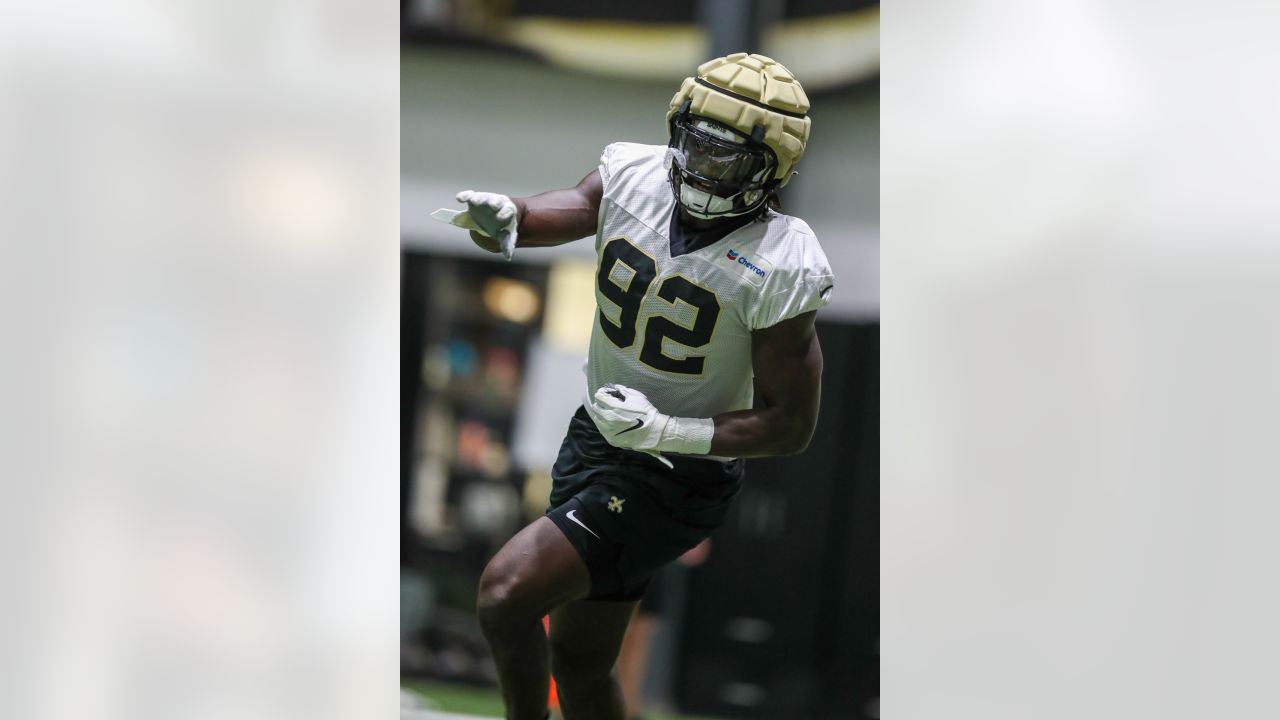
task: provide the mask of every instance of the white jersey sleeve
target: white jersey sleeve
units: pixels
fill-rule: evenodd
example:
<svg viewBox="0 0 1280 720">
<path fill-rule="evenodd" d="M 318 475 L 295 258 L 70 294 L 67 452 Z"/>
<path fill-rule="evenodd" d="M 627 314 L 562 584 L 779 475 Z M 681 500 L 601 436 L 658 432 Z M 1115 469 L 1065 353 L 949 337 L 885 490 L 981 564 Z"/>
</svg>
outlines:
<svg viewBox="0 0 1280 720">
<path fill-rule="evenodd" d="M 614 143 L 605 147 L 601 154 L 599 162 L 599 171 L 603 187 L 607 190 L 610 185 L 614 183 L 619 169 L 620 156 L 625 154 L 625 148 L 620 147 L 626 143 Z"/>
<path fill-rule="evenodd" d="M 804 313 L 822 308 L 829 303 L 834 283 L 833 274 L 825 255 L 808 225 L 798 218 L 787 217 L 785 234 L 771 259 L 772 269 L 760 290 L 757 301 L 749 309 L 747 318 L 750 329 L 757 330 L 771 326 Z"/>
<path fill-rule="evenodd" d="M 655 225 L 669 204 L 670 192 L 658 147 L 626 142 L 618 142 L 608 145 L 602 152 L 598 168 L 603 188 L 599 225 L 602 230 L 616 230 L 617 220 L 616 211 L 621 209 L 624 214 L 632 218 L 642 218 L 647 225 Z M 663 227 L 651 227 L 655 232 L 664 233 Z M 608 239 L 601 235 L 597 240 L 597 251 L 601 240 Z"/>
<path fill-rule="evenodd" d="M 655 147 L 625 142 L 619 142 L 608 145 L 602 152 L 598 167 L 605 197 L 621 200 L 623 195 L 630 199 L 638 194 L 642 195 L 662 190 L 660 184 L 655 187 L 655 181 L 662 181 L 666 179 L 659 173 L 655 176 L 655 163 L 657 159 L 654 152 Z"/>
</svg>

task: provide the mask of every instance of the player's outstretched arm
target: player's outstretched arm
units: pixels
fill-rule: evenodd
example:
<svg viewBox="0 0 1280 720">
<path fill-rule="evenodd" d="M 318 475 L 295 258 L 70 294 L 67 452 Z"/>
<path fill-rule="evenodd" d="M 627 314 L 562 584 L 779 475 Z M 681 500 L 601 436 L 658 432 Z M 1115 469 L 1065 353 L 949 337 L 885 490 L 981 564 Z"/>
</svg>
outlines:
<svg viewBox="0 0 1280 720">
<path fill-rule="evenodd" d="M 513 198 L 497 193 L 465 190 L 457 194 L 456 201 L 467 204 L 465 211 L 442 208 L 433 212 L 430 217 L 469 230 L 472 241 L 486 251 L 502 254 L 509 261 L 517 247 L 543 247 L 563 244 L 595 233 L 603 190 L 598 170 L 593 170 L 573 188 L 550 191 L 526 198 Z"/>
<path fill-rule="evenodd" d="M 573 188 L 550 191 L 526 198 L 513 198 L 518 214 L 518 236 L 517 247 L 544 247 L 558 245 L 595 234 L 597 230 L 598 216 L 603 190 L 598 170 L 593 170 Z"/>
<path fill-rule="evenodd" d="M 752 360 L 755 379 L 755 408 L 718 414 L 713 418 L 714 430 L 709 454 L 728 457 L 760 457 L 801 453 L 806 448 L 815 430 L 820 402 L 822 353 L 814 327 L 815 310 L 752 333 Z"/>
</svg>

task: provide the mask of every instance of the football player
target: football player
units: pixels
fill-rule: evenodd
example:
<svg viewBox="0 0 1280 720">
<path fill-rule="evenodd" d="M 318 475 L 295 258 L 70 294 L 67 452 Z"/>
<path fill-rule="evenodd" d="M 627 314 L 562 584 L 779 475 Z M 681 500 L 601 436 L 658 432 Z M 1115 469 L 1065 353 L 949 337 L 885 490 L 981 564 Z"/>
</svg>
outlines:
<svg viewBox="0 0 1280 720">
<path fill-rule="evenodd" d="M 510 258 L 515 249 L 546 247 L 594 235 L 598 266 L 595 295 L 598 310 L 590 344 L 584 402 L 572 419 L 552 473 L 554 481 L 548 513 L 518 532 L 489 562 L 480 579 L 478 614 L 497 666 L 508 719 L 541 720 L 547 716 L 548 671 L 555 675 L 563 715 L 569 720 L 622 720 L 625 706 L 612 670 L 627 625 L 652 573 L 704 540 L 722 522 L 743 478 L 743 458 L 801 453 L 810 441 L 818 414 L 822 357 L 814 326 L 815 312 L 828 302 L 834 280 L 825 255 L 805 221 L 781 213 L 775 193 L 790 180 L 810 135 L 809 102 L 800 84 L 782 64 L 762 55 L 738 53 L 707 62 L 682 83 L 667 112 L 669 143 L 666 147 L 619 142 L 604 148 L 599 164 L 574 187 L 519 199 L 488 192 L 461 191 L 462 211 L 437 211 L 438 218 L 469 229 L 477 245 Z M 549 639 L 539 621 L 550 612 Z"/>
</svg>

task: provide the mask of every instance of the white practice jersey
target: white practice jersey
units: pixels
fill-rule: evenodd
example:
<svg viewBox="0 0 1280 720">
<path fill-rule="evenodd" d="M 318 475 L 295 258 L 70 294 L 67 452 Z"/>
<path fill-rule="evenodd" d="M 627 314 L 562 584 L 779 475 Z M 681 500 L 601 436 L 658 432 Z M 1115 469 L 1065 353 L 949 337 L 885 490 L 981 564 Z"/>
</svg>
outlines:
<svg viewBox="0 0 1280 720">
<path fill-rule="evenodd" d="M 604 149 L 599 168 L 603 189 L 597 237 L 596 316 L 587 363 L 588 393 L 611 381 L 642 391 L 661 412 L 674 416 L 707 418 L 723 412 L 753 407 L 751 332 L 827 305 L 834 280 L 828 261 L 808 225 L 800 219 L 770 212 L 765 221 L 751 222 L 706 247 L 672 258 L 668 233 L 675 203 L 664 162 L 666 147 L 617 142 Z"/>
</svg>

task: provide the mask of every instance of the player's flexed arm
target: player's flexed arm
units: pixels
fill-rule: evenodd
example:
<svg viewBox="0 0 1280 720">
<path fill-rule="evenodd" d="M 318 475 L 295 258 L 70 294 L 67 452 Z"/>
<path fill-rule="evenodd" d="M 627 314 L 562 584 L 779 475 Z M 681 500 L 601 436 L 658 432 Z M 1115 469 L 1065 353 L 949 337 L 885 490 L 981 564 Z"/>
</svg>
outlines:
<svg viewBox="0 0 1280 720">
<path fill-rule="evenodd" d="M 736 457 L 760 457 L 800 453 L 806 448 L 815 429 L 819 406 L 822 365 L 822 353 L 813 325 L 816 311 L 811 311 L 752 333 L 752 359 L 756 396 L 755 408 L 718 414 L 713 418 L 685 418 L 663 415 L 638 390 L 611 384 L 597 390 L 587 408 L 605 438 L 615 446 L 647 452 L 668 452 Z"/>
<path fill-rule="evenodd" d="M 755 406 L 751 409 L 724 413 L 714 416 L 714 433 L 709 454 L 730 457 L 752 457 L 793 454 L 806 450 L 815 429 L 819 408 L 823 357 L 814 325 L 815 310 L 752 333 L 752 357 L 755 391 Z"/>
<path fill-rule="evenodd" d="M 455 199 L 468 205 L 465 211 L 442 209 L 432 213 L 433 217 L 471 231 L 471 238 L 480 247 L 490 252 L 502 253 L 509 261 L 516 247 L 544 247 L 558 245 L 592 235 L 596 232 L 599 208 L 603 190 L 598 170 L 593 170 L 573 188 L 549 191 L 526 198 L 513 198 L 496 193 L 469 191 L 461 191 Z"/>
</svg>

